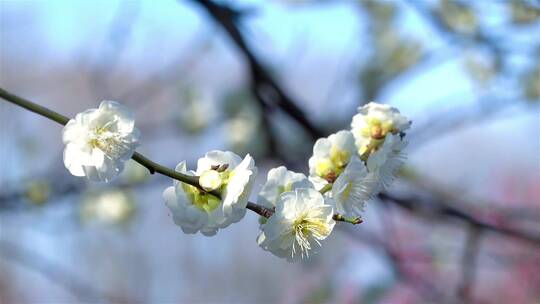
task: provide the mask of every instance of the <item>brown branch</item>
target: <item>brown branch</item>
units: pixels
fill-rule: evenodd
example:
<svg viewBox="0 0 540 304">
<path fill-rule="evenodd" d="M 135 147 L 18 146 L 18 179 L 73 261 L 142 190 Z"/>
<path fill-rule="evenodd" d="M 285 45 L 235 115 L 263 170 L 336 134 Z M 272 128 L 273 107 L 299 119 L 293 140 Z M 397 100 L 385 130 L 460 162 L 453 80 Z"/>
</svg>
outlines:
<svg viewBox="0 0 540 304">
<path fill-rule="evenodd" d="M 274 214 L 274 210 L 270 209 L 260 205 L 250 202 L 249 201 L 246 207 L 246 208 L 258 214 L 263 217 L 268 218 Z"/>
</svg>

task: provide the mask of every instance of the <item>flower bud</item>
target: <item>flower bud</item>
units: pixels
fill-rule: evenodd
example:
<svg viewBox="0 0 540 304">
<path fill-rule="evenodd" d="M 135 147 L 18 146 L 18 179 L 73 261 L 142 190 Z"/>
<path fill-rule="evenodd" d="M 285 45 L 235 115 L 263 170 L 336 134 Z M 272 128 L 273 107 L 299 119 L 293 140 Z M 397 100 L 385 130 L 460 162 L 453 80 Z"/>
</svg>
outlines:
<svg viewBox="0 0 540 304">
<path fill-rule="evenodd" d="M 199 179 L 199 183 L 204 190 L 208 191 L 212 191 L 217 189 L 221 186 L 223 182 L 221 176 L 219 172 L 215 170 L 208 170 L 204 172 L 203 172 L 200 177 Z"/>
</svg>

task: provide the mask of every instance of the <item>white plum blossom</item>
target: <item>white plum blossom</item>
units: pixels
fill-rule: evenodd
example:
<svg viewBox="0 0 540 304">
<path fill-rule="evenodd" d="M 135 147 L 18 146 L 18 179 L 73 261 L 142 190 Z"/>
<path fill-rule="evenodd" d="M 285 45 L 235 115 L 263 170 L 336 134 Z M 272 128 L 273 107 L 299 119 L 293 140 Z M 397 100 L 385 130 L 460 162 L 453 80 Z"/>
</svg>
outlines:
<svg viewBox="0 0 540 304">
<path fill-rule="evenodd" d="M 221 182 L 221 188 L 223 204 L 223 210 L 225 215 L 237 218 L 234 222 L 239 220 L 245 215 L 245 208 L 257 174 L 257 170 L 254 160 L 248 153 L 243 160 L 233 152 L 226 151 L 226 152 L 215 150 L 206 154 L 205 157 L 198 160 L 197 175 L 202 176 L 209 171 L 216 171 L 220 172 Z"/>
<path fill-rule="evenodd" d="M 285 258 L 290 262 L 296 261 L 304 257 L 309 257 L 310 252 L 315 253 L 317 248 L 322 244 L 320 242 L 328 237 L 332 231 L 335 224 L 333 218 L 333 208 L 325 203 L 322 194 L 315 190 L 310 188 L 301 188 L 288 192 L 282 193 L 279 197 L 276 206 L 275 212 L 261 228 L 262 232 L 257 239 L 258 244 L 264 249 L 281 258 Z"/>
<path fill-rule="evenodd" d="M 349 162 L 351 156 L 356 155 L 357 151 L 353 134 L 349 131 L 343 130 L 324 138 L 320 138 L 316 142 L 313 149 L 313 155 L 309 160 L 309 167 L 310 179 L 318 190 L 329 183 L 333 183 L 337 177 L 341 174 Z"/>
<path fill-rule="evenodd" d="M 216 208 L 220 205 L 220 200 L 212 195 L 203 193 L 197 193 L 197 188 L 188 185 L 175 180 L 174 186 L 166 188 L 163 195 L 166 205 L 170 210 L 172 214 L 174 223 L 180 227 L 184 233 L 193 234 L 199 231 L 206 235 L 214 235 L 220 227 L 216 224 L 209 223 L 210 212 L 214 215 L 215 222 L 220 222 L 215 219 L 224 218 L 221 208 Z M 187 171 L 185 162 L 182 162 L 176 166 L 176 171 L 189 175 L 196 175 L 193 171 Z"/>
<path fill-rule="evenodd" d="M 281 165 L 280 167 L 274 168 L 269 171 L 267 177 L 267 181 L 259 192 L 257 201 L 261 205 L 268 208 L 275 208 L 279 195 L 285 192 L 288 192 L 298 188 L 313 188 L 313 185 L 304 174 L 291 171 Z"/>
<path fill-rule="evenodd" d="M 351 125 L 352 130 L 360 156 L 364 159 L 372 152 L 382 145 L 387 134 L 392 134 L 396 135 L 401 133 L 410 127 L 411 123 L 406 117 L 400 114 L 399 110 L 388 105 L 371 102 L 357 109 L 359 113 L 353 117 Z"/>
<path fill-rule="evenodd" d="M 403 164 L 406 158 L 406 154 L 402 150 L 409 144 L 398 135 L 388 134 L 385 139 L 383 145 L 369 156 L 367 160 L 367 168 L 370 173 L 377 181 L 377 185 L 373 193 L 377 193 L 389 187 L 393 181 L 397 172 Z"/>
<path fill-rule="evenodd" d="M 332 186 L 330 194 L 332 198 L 327 201 L 332 205 L 333 205 L 336 212 L 345 216 L 360 217 L 366 203 L 373 195 L 376 189 L 377 183 L 376 175 L 372 174 L 369 174 L 365 164 L 355 155 L 351 159 L 344 171 L 337 179 Z"/>
<path fill-rule="evenodd" d="M 242 160 L 239 156 L 231 152 L 211 151 L 198 160 L 197 171 L 188 171 L 184 161 L 176 167 L 176 171 L 193 176 L 200 176 L 200 185 L 208 191 L 217 190 L 221 193 L 221 199 L 194 186 L 174 180 L 174 186 L 166 189 L 163 194 L 167 206 L 172 213 L 174 222 L 186 233 L 193 234 L 199 231 L 206 236 L 211 236 L 216 234 L 218 230 L 238 221 L 245 215 L 248 200 L 257 171 L 252 157 L 248 155 Z"/>
<path fill-rule="evenodd" d="M 76 115 L 74 119 L 69 120 L 63 130 L 63 141 L 65 145 L 63 157 L 66 168 L 75 176 L 84 176 L 93 181 L 103 181 L 108 182 L 118 175 L 124 169 L 124 162 L 131 158 L 138 144 L 139 132 L 135 125 L 134 119 L 130 111 L 119 103 L 114 101 L 102 101 L 98 109 L 90 109 Z"/>
</svg>

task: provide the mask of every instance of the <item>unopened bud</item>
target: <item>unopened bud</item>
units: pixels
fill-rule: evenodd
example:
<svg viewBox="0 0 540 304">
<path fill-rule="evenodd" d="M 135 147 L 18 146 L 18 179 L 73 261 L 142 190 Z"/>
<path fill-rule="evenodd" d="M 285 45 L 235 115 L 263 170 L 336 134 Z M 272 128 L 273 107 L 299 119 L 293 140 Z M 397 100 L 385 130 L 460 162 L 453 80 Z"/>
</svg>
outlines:
<svg viewBox="0 0 540 304">
<path fill-rule="evenodd" d="M 204 172 L 200 175 L 199 181 L 200 185 L 204 190 L 208 191 L 212 191 L 217 189 L 222 185 L 222 181 L 220 173 L 215 170 L 208 170 Z"/>
</svg>

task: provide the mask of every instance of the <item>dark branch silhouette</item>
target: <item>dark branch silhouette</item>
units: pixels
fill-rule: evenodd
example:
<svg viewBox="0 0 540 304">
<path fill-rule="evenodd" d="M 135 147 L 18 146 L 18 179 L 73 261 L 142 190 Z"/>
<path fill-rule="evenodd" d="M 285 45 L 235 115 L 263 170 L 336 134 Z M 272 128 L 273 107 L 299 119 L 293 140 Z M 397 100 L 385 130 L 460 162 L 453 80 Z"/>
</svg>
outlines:
<svg viewBox="0 0 540 304">
<path fill-rule="evenodd" d="M 282 110 L 302 126 L 309 134 L 313 140 L 325 136 L 325 133 L 316 126 L 309 120 L 304 112 L 298 105 L 281 87 L 271 76 L 254 54 L 247 44 L 240 30 L 239 22 L 243 16 L 243 12 L 236 10 L 231 7 L 224 4 L 219 4 L 209 0 L 191 0 L 201 5 L 216 22 L 220 24 L 244 56 L 248 64 L 251 76 L 251 88 L 255 97 L 259 102 L 263 110 L 271 112 L 278 108 Z"/>
</svg>

